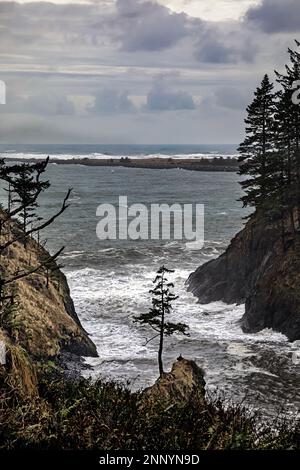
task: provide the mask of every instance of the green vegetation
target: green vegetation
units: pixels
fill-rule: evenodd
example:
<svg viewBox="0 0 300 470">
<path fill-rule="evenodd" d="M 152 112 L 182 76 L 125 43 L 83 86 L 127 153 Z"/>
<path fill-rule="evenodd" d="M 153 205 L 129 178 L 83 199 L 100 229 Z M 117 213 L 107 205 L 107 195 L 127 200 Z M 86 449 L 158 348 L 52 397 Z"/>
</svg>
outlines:
<svg viewBox="0 0 300 470">
<path fill-rule="evenodd" d="M 247 177 L 240 183 L 246 194 L 242 198 L 244 205 L 253 207 L 264 216 L 273 220 L 281 220 L 283 247 L 285 244 L 286 232 L 291 232 L 294 236 L 300 228 L 300 106 L 294 98 L 295 92 L 295 86 L 300 77 L 300 53 L 289 48 L 290 63 L 283 74 L 276 72 L 279 91 L 274 92 L 274 86 L 266 74 L 260 86 L 256 90 L 254 100 L 247 109 L 248 115 L 246 121 L 246 137 L 239 149 L 240 174 Z M 300 45 L 296 40 L 297 47 Z"/>
<path fill-rule="evenodd" d="M 62 252 L 63 248 L 52 256 L 44 250 L 39 242 L 41 231 L 49 225 L 68 208 L 68 200 L 72 190 L 68 191 L 59 211 L 49 218 L 44 219 L 38 215 L 39 201 L 39 195 L 50 187 L 50 182 L 42 179 L 48 165 L 49 157 L 44 161 L 31 163 L 7 164 L 4 159 L 0 159 L 0 180 L 7 195 L 7 203 L 0 207 L 0 336 L 10 350 L 26 345 L 31 339 L 31 331 L 27 324 L 32 322 L 32 318 L 29 314 L 25 319 L 21 312 L 25 310 L 24 304 L 30 305 L 30 285 L 38 281 L 37 276 L 44 277 L 47 289 L 49 285 L 49 276 L 55 277 L 58 269 L 56 261 Z M 23 284 L 23 288 L 19 288 L 24 279 L 28 279 L 28 285 Z M 37 241 L 33 238 L 37 236 Z M 38 301 L 36 297 L 36 306 Z"/>
<path fill-rule="evenodd" d="M 37 215 L 36 210 L 39 206 L 38 201 L 38 196 L 50 187 L 49 181 L 41 181 L 41 177 L 44 173 L 47 167 L 49 160 L 49 156 L 45 161 L 34 163 L 22 163 L 22 164 L 6 166 L 3 163 L 0 175 L 2 179 L 8 183 L 8 214 L 12 209 L 14 207 L 18 207 L 18 214 L 24 236 L 23 242 L 25 247 L 27 241 L 26 232 L 30 224 L 32 227 L 34 223 L 42 220 Z"/>
<path fill-rule="evenodd" d="M 63 213 L 68 207 L 68 200 L 71 193 L 71 188 L 67 193 L 60 210 L 47 220 L 44 220 L 35 212 L 39 206 L 38 199 L 41 193 L 50 187 L 49 181 L 44 181 L 40 179 L 45 172 L 49 161 L 49 157 L 44 161 L 30 164 L 26 163 L 11 165 L 6 165 L 4 159 L 0 159 L 0 179 L 4 184 L 8 184 L 8 188 L 4 187 L 8 195 L 6 208 L 1 208 L 0 221 L 0 319 L 8 303 L 10 307 L 14 302 L 13 287 L 16 281 L 41 271 L 46 270 L 48 277 L 48 271 L 55 261 L 63 251 L 63 248 L 54 255 L 50 256 L 38 265 L 32 266 L 29 258 L 27 268 L 22 270 L 18 267 L 15 272 L 7 274 L 3 255 L 7 255 L 9 249 L 16 246 L 21 240 L 26 250 L 28 240 L 37 234 L 39 243 L 40 232 L 53 223 L 55 219 Z"/>
<path fill-rule="evenodd" d="M 175 403 L 171 406 L 167 406 L 161 401 L 151 401 L 141 404 L 142 393 L 132 393 L 126 388 L 115 383 L 94 382 L 82 379 L 78 382 L 68 382 L 52 375 L 59 374 L 55 367 L 50 376 L 44 374 L 39 379 L 39 395 L 32 397 L 20 395 L 15 387 L 4 384 L 0 390 L 0 449 L 76 449 L 127 450 L 194 451 L 208 449 L 295 449 L 300 447 L 300 426 L 295 423 L 291 424 L 283 423 L 275 430 L 270 427 L 258 425 L 259 417 L 251 414 L 241 406 L 226 404 L 220 399 L 203 400 L 202 394 L 196 393 L 188 400 L 181 404 Z M 47 365 L 46 369 L 52 368 Z"/>
<path fill-rule="evenodd" d="M 271 177 L 272 169 L 269 162 L 273 157 L 275 150 L 275 143 L 274 139 L 275 135 L 274 121 L 275 111 L 276 110 L 275 101 L 274 85 L 270 83 L 268 75 L 265 75 L 261 85 L 256 91 L 254 100 L 247 109 L 248 115 L 245 121 L 246 125 L 246 137 L 244 142 L 240 145 L 239 150 L 241 154 L 240 160 L 240 174 L 250 176 L 250 178 L 243 181 L 241 184 L 247 195 L 242 198 L 244 205 L 258 206 L 265 200 L 268 193 L 273 190 L 268 186 L 273 182 Z"/>
</svg>

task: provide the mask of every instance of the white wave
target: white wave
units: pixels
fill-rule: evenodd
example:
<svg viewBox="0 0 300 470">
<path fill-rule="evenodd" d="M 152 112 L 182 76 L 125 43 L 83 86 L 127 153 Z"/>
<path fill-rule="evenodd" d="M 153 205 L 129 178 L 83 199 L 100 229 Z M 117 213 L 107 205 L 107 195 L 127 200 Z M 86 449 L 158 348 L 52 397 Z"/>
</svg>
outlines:
<svg viewBox="0 0 300 470">
<path fill-rule="evenodd" d="M 170 320 L 186 323 L 189 327 L 190 337 L 185 337 L 177 334 L 165 340 L 164 361 L 166 370 L 170 369 L 171 365 L 179 354 L 196 361 L 206 372 L 206 381 L 208 390 L 221 390 L 231 399 L 242 400 L 247 393 L 247 402 L 249 406 L 268 408 L 276 407 L 276 402 L 273 398 L 282 386 L 281 378 L 268 367 L 268 362 L 260 368 L 254 358 L 259 358 L 266 350 L 276 357 L 290 358 L 289 363 L 293 370 L 299 366 L 291 358 L 291 346 L 286 337 L 269 329 L 253 334 L 242 333 L 240 322 L 245 310 L 244 305 L 228 305 L 222 302 L 215 302 L 204 305 L 200 305 L 192 294 L 186 291 L 185 282 L 190 273 L 190 269 L 176 269 L 175 273 L 168 278 L 175 283 L 175 291 L 180 297 L 175 303 Z M 157 378 L 157 346 L 155 342 L 146 343 L 153 335 L 152 329 L 133 323 L 134 316 L 147 311 L 151 305 L 151 297 L 149 293 L 155 273 L 154 262 L 147 265 L 127 264 L 115 270 L 101 270 L 86 268 L 69 272 L 68 277 L 73 298 L 79 315 L 83 324 L 98 348 L 99 358 L 86 360 L 93 368 L 84 375 L 95 377 L 110 378 L 124 382 L 130 381 L 131 388 L 136 390 L 153 384 Z M 288 407 L 294 411 L 296 400 L 293 386 L 284 392 Z M 260 402 L 256 401 L 259 394 Z"/>
<path fill-rule="evenodd" d="M 26 160 L 31 159 L 44 159 L 48 156 L 47 152 L 46 154 L 38 153 L 33 153 L 13 152 L 15 153 L 9 152 L 11 153 L 3 153 L 4 157 L 8 159 L 22 159 Z M 62 159 L 63 160 L 71 160 L 76 158 L 78 157 L 76 155 L 68 154 L 52 154 L 50 159 L 58 160 Z M 80 158 L 84 158 L 83 154 L 82 156 L 78 156 Z"/>
<path fill-rule="evenodd" d="M 220 153 L 216 154 L 208 153 L 175 154 L 143 154 L 137 155 L 133 154 L 123 155 L 109 155 L 100 153 L 80 154 L 70 154 L 67 153 L 63 154 L 49 154 L 50 158 L 50 162 L 54 160 L 81 160 L 85 159 L 104 160 L 127 158 L 132 159 L 155 159 L 153 158 L 162 159 L 193 159 L 198 160 L 196 159 L 231 158 L 237 158 L 238 154 L 224 154 Z M 16 152 L 10 151 L 8 152 L 4 152 L 5 157 L 8 159 L 44 159 L 49 155 L 45 153 Z"/>
<path fill-rule="evenodd" d="M 203 248 L 204 244 L 204 242 L 200 240 L 199 241 L 189 242 L 186 243 L 185 246 L 187 250 L 196 251 L 201 250 Z"/>
<path fill-rule="evenodd" d="M 79 258 L 86 252 L 80 251 L 79 251 L 73 250 L 75 251 L 65 252 L 60 256 L 64 259 L 72 259 Z"/>
<path fill-rule="evenodd" d="M 145 311 L 149 308 L 151 300 L 149 292 L 156 272 L 139 265 L 127 266 L 127 271 L 123 274 L 86 268 L 68 273 L 68 276 L 74 299 L 78 307 L 79 312 L 88 323 L 91 317 L 95 320 L 99 319 L 99 327 L 96 334 L 101 336 L 101 344 L 106 341 L 101 320 L 101 313 L 104 309 L 113 317 L 116 312 L 119 316 L 118 320 L 123 319 L 127 320 L 133 315 Z M 228 305 L 221 302 L 214 302 L 207 305 L 199 305 L 194 296 L 186 291 L 185 282 L 191 272 L 187 270 L 177 270 L 170 278 L 175 284 L 175 291 L 179 294 L 179 298 L 174 308 L 174 320 L 187 323 L 190 328 L 191 338 L 196 341 L 202 338 L 209 338 L 218 341 L 240 341 L 244 343 L 263 342 L 267 341 L 272 342 L 286 343 L 288 339 L 283 335 L 267 329 L 255 334 L 246 334 L 242 332 L 239 322 L 244 313 L 244 306 Z M 138 330 L 135 324 L 130 324 L 127 341 L 130 349 L 131 335 Z M 120 332 L 124 336 L 124 324 L 121 320 L 119 326 Z"/>
</svg>

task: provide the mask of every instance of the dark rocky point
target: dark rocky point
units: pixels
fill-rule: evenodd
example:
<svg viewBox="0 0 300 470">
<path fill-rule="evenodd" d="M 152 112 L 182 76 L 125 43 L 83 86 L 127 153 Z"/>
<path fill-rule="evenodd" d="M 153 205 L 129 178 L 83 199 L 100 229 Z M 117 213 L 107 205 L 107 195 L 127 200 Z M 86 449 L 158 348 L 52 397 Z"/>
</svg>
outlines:
<svg viewBox="0 0 300 470">
<path fill-rule="evenodd" d="M 245 313 L 241 321 L 241 325 L 244 332 L 254 333 L 266 328 L 271 328 L 286 335 L 292 341 L 300 339 L 300 234 L 292 232 L 287 219 L 285 223 L 285 236 L 283 241 L 280 222 L 272 222 L 256 213 L 248 222 L 243 230 L 237 234 L 225 252 L 220 257 L 201 266 L 190 276 L 187 282 L 189 291 L 199 298 L 199 303 L 205 304 L 215 301 L 223 301 L 229 304 L 238 304 L 245 303 Z"/>
</svg>

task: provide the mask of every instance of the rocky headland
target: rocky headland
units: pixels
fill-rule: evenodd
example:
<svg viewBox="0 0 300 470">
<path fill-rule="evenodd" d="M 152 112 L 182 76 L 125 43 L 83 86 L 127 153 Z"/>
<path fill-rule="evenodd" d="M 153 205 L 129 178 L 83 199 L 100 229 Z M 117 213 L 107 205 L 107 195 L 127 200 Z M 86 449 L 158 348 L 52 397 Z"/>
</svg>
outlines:
<svg viewBox="0 0 300 470">
<path fill-rule="evenodd" d="M 215 301 L 222 301 L 229 304 L 238 304 L 245 303 L 245 313 L 241 321 L 242 329 L 246 332 L 254 333 L 266 328 L 271 328 L 286 335 L 291 341 L 300 340 L 300 236 L 299 232 L 294 233 L 287 218 L 284 222 L 284 228 L 281 221 L 273 221 L 257 213 L 250 218 L 250 219 L 242 231 L 236 235 L 227 249 L 221 256 L 199 267 L 188 279 L 188 290 L 198 298 L 200 303 L 204 304 Z"/>
<path fill-rule="evenodd" d="M 47 268 L 43 267 L 29 275 L 16 280 L 10 288 L 14 300 L 9 311 L 2 312 L 0 324 L 0 340 L 5 344 L 6 354 L 6 367 L 0 365 L 0 372 L 6 370 L 16 376 L 27 371 L 27 376 L 31 378 L 28 385 L 32 388 L 35 375 L 35 367 L 37 363 L 43 362 L 62 357 L 67 353 L 75 357 L 86 356 L 97 356 L 97 349 L 82 326 L 75 310 L 66 278 L 55 261 L 51 261 Z M 28 238 L 25 249 L 21 235 L 20 240 L 16 241 L 2 252 L 0 265 L 1 279 L 8 279 L 42 265 L 45 259 L 49 259 L 50 255 L 44 247 L 32 238 Z M 17 239 L 21 229 L 17 222 L 11 222 L 10 232 Z M 8 240 L 3 236 L 0 238 L 1 244 Z M 0 218 L 4 218 L 4 213 L 0 211 Z"/>
</svg>

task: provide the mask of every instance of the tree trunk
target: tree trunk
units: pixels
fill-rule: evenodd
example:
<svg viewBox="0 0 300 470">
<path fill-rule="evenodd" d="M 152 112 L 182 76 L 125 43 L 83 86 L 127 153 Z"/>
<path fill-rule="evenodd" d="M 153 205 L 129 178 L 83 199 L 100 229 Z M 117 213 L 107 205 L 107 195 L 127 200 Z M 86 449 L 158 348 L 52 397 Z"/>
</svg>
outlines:
<svg viewBox="0 0 300 470">
<path fill-rule="evenodd" d="M 10 215 L 11 209 L 11 185 L 9 182 L 8 193 L 8 212 Z"/>
<path fill-rule="evenodd" d="M 262 181 L 261 188 L 263 203 L 265 202 L 266 194 L 266 140 L 267 142 L 266 135 L 266 105 L 264 102 L 263 119 L 263 147 L 262 152 L 263 150 L 262 166 L 261 170 L 262 176 Z"/>
<path fill-rule="evenodd" d="M 158 355 L 159 373 L 161 379 L 164 373 L 163 366 L 162 354 L 163 352 L 163 329 L 160 334 L 160 341 Z"/>
<path fill-rule="evenodd" d="M 295 235 L 296 231 L 294 216 L 294 212 L 292 207 L 290 210 L 290 221 L 292 230 L 292 234 Z"/>
<path fill-rule="evenodd" d="M 281 232 L 282 244 L 282 248 L 284 252 L 285 250 L 285 223 L 284 214 L 285 213 L 281 212 Z"/>
<path fill-rule="evenodd" d="M 24 236 L 23 243 L 24 248 L 28 247 L 27 246 L 26 230 L 27 220 L 27 214 L 25 209 L 24 207 L 23 218 L 23 232 Z"/>
<path fill-rule="evenodd" d="M 300 147 L 299 140 L 300 128 L 299 115 L 297 111 L 296 118 L 296 179 L 297 183 L 296 190 L 296 195 L 297 215 L 297 222 L 298 228 L 300 225 Z"/>
<path fill-rule="evenodd" d="M 160 340 L 158 353 L 158 357 L 159 371 L 160 377 L 161 379 L 164 373 L 163 366 L 163 362 L 162 358 L 163 350 L 164 330 L 164 319 L 165 315 L 164 306 L 164 274 L 162 274 L 162 293 L 161 297 L 162 307 L 161 326 L 160 331 Z"/>
</svg>

